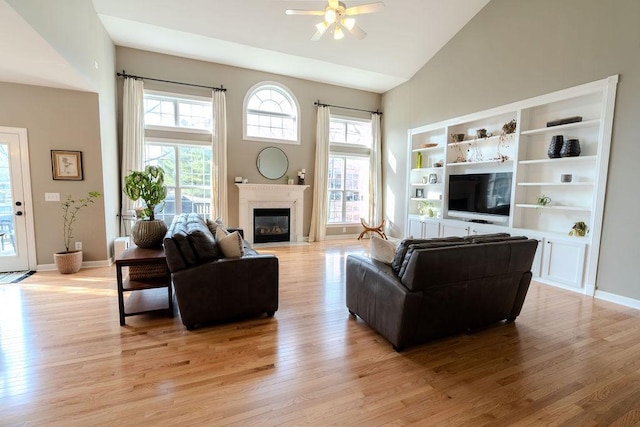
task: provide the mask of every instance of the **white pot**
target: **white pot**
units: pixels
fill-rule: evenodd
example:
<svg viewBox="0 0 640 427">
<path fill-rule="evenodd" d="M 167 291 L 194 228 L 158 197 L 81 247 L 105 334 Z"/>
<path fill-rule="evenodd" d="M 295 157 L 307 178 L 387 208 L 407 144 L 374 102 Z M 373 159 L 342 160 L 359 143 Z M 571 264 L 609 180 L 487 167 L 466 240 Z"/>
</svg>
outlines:
<svg viewBox="0 0 640 427">
<path fill-rule="evenodd" d="M 56 266 L 58 270 L 61 274 L 66 274 L 77 273 L 80 269 L 82 265 L 83 255 L 82 251 L 81 250 L 77 251 L 73 251 L 56 253 L 54 255 L 54 261 Z"/>
</svg>

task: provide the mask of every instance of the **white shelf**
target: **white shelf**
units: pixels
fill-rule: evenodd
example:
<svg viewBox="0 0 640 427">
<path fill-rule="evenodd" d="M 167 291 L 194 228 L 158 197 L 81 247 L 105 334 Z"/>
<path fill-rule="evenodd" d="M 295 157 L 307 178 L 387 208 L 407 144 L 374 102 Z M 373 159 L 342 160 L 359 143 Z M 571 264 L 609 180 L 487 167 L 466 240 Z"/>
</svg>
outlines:
<svg viewBox="0 0 640 427">
<path fill-rule="evenodd" d="M 435 202 L 440 202 L 443 200 L 439 199 L 435 199 L 431 198 L 432 199 L 426 198 L 413 198 L 412 196 L 411 200 L 414 201 L 418 201 Z"/>
<path fill-rule="evenodd" d="M 455 147 L 461 144 L 479 144 L 477 145 L 492 143 L 497 143 L 502 135 L 495 135 L 490 137 L 484 138 L 478 138 L 465 140 L 458 142 L 452 142 L 447 144 L 448 147 Z M 506 135 L 506 139 L 511 139 L 515 134 L 510 134 Z"/>
<path fill-rule="evenodd" d="M 563 131 L 576 129 L 581 128 L 595 127 L 600 125 L 600 119 L 593 119 L 595 120 L 590 120 L 572 123 L 561 125 L 529 130 L 521 131 L 521 135 L 533 135 L 549 133 L 560 133 Z"/>
<path fill-rule="evenodd" d="M 442 151 L 444 147 L 440 146 L 437 146 L 433 147 L 429 147 L 412 149 L 413 154 L 414 153 L 421 152 L 431 152 Z"/>
<path fill-rule="evenodd" d="M 436 170 L 441 170 L 444 168 L 440 167 L 431 167 L 429 168 L 417 168 L 411 169 L 411 172 L 424 172 Z"/>
<path fill-rule="evenodd" d="M 592 186 L 595 184 L 592 182 L 569 182 L 565 183 L 561 182 L 522 182 L 516 184 L 519 186 L 575 186 Z"/>
<path fill-rule="evenodd" d="M 516 204 L 516 208 L 530 208 L 537 209 L 552 210 L 569 211 L 573 211 L 590 212 L 591 208 L 586 207 L 570 206 L 540 206 L 536 204 Z"/>
<path fill-rule="evenodd" d="M 592 155 L 588 156 L 575 156 L 571 157 L 551 158 L 544 159 L 524 160 L 517 162 L 522 165 L 533 164 L 558 163 L 580 162 L 595 161 L 598 156 Z"/>
<path fill-rule="evenodd" d="M 470 162 L 465 162 L 447 163 L 447 166 L 450 167 L 464 166 L 483 165 L 491 164 L 498 165 L 509 164 L 513 162 L 514 161 L 510 159 L 505 161 L 493 160 L 482 161 Z"/>
</svg>

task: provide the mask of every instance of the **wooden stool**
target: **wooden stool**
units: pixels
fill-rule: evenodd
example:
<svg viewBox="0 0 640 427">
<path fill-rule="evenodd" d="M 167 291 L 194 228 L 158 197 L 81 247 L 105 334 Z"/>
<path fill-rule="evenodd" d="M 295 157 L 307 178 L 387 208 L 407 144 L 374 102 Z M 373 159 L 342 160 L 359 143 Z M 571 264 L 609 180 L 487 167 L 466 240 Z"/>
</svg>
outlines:
<svg viewBox="0 0 640 427">
<path fill-rule="evenodd" d="M 377 226 L 373 227 L 369 226 L 364 219 L 365 218 L 361 218 L 361 223 L 364 228 L 364 229 L 360 234 L 358 238 L 358 240 L 362 239 L 365 234 L 369 232 L 373 232 L 377 233 L 380 237 L 386 240 L 388 240 L 386 235 L 383 230 L 384 224 L 385 224 L 385 220 L 383 219 L 381 223 Z"/>
</svg>

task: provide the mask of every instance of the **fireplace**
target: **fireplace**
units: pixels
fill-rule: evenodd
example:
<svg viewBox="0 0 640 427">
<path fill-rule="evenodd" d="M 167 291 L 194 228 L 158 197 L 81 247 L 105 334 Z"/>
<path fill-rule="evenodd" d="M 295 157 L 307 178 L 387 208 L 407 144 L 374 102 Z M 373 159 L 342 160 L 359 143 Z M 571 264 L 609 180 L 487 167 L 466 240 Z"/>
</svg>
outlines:
<svg viewBox="0 0 640 427">
<path fill-rule="evenodd" d="M 253 226 L 254 243 L 258 243 L 281 242 L 290 241 L 290 208 L 257 208 L 253 210 L 254 222 L 253 220 L 254 228 Z"/>
</svg>

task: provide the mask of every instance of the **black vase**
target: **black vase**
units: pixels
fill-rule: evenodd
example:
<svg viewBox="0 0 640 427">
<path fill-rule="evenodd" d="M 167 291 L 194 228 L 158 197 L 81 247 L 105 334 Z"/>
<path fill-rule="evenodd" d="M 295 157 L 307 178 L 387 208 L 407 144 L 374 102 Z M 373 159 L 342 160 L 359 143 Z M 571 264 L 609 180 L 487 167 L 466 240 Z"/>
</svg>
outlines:
<svg viewBox="0 0 640 427">
<path fill-rule="evenodd" d="M 561 156 L 561 150 L 563 146 L 563 135 L 556 135 L 552 137 L 551 142 L 548 149 L 548 153 L 547 153 L 549 158 L 560 158 Z"/>
<path fill-rule="evenodd" d="M 560 151 L 560 157 L 572 157 L 579 156 L 581 152 L 580 144 L 578 139 L 569 139 L 564 142 Z"/>
</svg>

